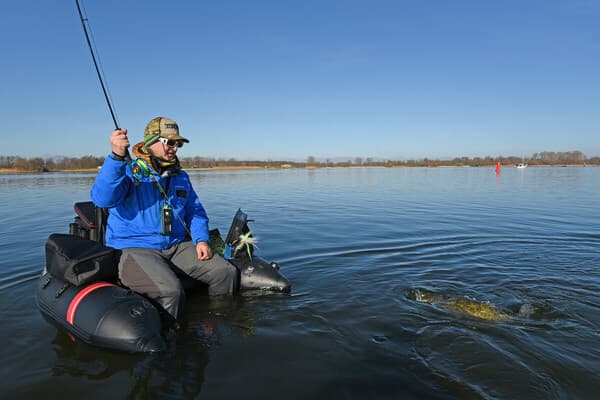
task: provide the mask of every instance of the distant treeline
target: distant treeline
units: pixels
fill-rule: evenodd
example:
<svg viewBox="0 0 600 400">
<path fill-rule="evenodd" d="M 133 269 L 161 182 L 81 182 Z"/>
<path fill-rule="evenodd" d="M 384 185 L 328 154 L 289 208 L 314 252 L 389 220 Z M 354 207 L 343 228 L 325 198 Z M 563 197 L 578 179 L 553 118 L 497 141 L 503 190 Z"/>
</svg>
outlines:
<svg viewBox="0 0 600 400">
<path fill-rule="evenodd" d="M 224 168 L 228 167 L 247 168 L 293 168 L 372 166 L 395 167 L 411 167 L 462 166 L 493 166 L 499 161 L 504 165 L 515 165 L 519 163 L 526 163 L 531 166 L 574 165 L 600 165 L 600 156 L 588 158 L 580 151 L 558 152 L 547 152 L 535 153 L 529 158 L 524 158 L 512 156 L 508 157 L 459 157 L 449 160 L 430 159 L 426 158 L 405 160 L 379 160 L 372 158 L 357 157 L 352 160 L 340 161 L 333 161 L 329 159 L 319 160 L 313 156 L 309 156 L 305 162 L 279 160 L 255 161 L 242 161 L 234 159 L 217 159 L 205 157 L 183 157 L 179 159 L 184 168 Z M 18 171 L 35 172 L 65 171 L 74 170 L 95 169 L 102 165 L 105 157 L 88 156 L 78 157 L 25 158 L 17 156 L 0 156 L 0 168 Z"/>
<path fill-rule="evenodd" d="M 29 158 L 25 158 L 17 156 L 0 156 L 0 168 L 5 169 L 12 169 L 17 171 L 40 172 L 46 172 L 60 170 L 70 170 L 93 169 L 98 167 L 103 163 L 104 157 L 87 156 L 79 157 L 61 157 L 43 158 L 39 157 Z"/>
</svg>

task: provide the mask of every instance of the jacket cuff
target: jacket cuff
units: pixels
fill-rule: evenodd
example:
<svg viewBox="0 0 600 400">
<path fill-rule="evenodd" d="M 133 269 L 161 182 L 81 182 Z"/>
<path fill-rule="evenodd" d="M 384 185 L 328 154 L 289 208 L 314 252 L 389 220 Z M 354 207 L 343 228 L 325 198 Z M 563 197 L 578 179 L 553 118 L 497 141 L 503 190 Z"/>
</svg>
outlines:
<svg viewBox="0 0 600 400">
<path fill-rule="evenodd" d="M 110 155 L 109 153 L 109 157 L 116 161 L 125 161 L 125 156 L 122 156 L 117 154 L 113 151 Z"/>
</svg>

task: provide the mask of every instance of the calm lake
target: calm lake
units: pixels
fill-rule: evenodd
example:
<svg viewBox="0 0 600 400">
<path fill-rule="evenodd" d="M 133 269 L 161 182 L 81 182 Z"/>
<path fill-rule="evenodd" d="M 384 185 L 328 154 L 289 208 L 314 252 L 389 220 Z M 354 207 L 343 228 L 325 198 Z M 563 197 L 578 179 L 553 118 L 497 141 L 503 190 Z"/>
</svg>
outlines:
<svg viewBox="0 0 600 400">
<path fill-rule="evenodd" d="M 428 399 L 596 399 L 600 383 L 600 168 L 505 168 L 498 177 L 492 168 L 368 168 L 244 171 L 191 171 L 191 177 L 211 219 L 211 226 L 225 234 L 238 207 L 250 216 L 250 227 L 259 239 L 257 255 L 280 264 L 282 273 L 292 282 L 292 295 L 235 296 L 215 301 L 200 295 L 187 298 L 184 327 L 163 354 L 135 355 L 100 350 L 72 340 L 40 316 L 35 299 L 35 286 L 45 262 L 44 243 L 51 232 L 67 233 L 74 202 L 88 200 L 94 174 L 0 175 L 0 305 L 1 309 L 0 398 L 119 399 L 333 399 Z M 478 309 L 492 309 L 498 318 L 479 319 L 465 304 Z M 422 293 L 429 293 L 434 301 L 427 302 Z"/>
</svg>

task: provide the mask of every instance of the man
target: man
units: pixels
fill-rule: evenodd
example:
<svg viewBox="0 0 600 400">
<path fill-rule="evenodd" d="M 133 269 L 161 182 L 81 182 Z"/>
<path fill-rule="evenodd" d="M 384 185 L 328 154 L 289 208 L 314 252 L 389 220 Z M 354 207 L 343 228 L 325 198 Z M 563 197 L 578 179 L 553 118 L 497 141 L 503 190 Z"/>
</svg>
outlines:
<svg viewBox="0 0 600 400">
<path fill-rule="evenodd" d="M 175 320 L 180 318 L 185 294 L 179 276 L 185 275 L 207 284 L 209 295 L 231 294 L 236 290 L 237 272 L 235 267 L 218 255 L 212 255 L 209 244 L 208 216 L 193 188 L 187 173 L 182 170 L 176 155 L 179 148 L 190 141 L 179 134 L 179 127 L 174 120 L 159 116 L 149 122 L 144 132 L 144 141 L 133 146 L 133 152 L 137 159 L 130 166 L 125 159 L 130 145 L 126 129 L 113 131 L 110 137 L 112 153 L 106 158 L 91 190 L 91 198 L 96 205 L 109 210 L 106 234 L 106 245 L 122 250 L 119 266 L 119 278 L 125 286 L 154 300 Z"/>
</svg>

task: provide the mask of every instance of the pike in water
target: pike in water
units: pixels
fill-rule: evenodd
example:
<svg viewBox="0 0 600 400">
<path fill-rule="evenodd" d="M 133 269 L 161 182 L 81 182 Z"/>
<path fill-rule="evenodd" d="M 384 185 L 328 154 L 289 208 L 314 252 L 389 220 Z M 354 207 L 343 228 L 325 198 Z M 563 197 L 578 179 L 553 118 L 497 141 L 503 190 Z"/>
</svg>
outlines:
<svg viewBox="0 0 600 400">
<path fill-rule="evenodd" d="M 504 321 L 513 320 L 514 316 L 498 308 L 494 304 L 487 302 L 481 302 L 465 297 L 453 297 L 437 293 L 423 289 L 410 289 L 407 295 L 409 299 L 420 302 L 438 305 L 446 309 L 468 315 L 479 319 L 493 321 Z M 516 317 L 528 317 L 535 311 L 535 307 L 530 304 L 524 304 L 519 307 Z"/>
</svg>

